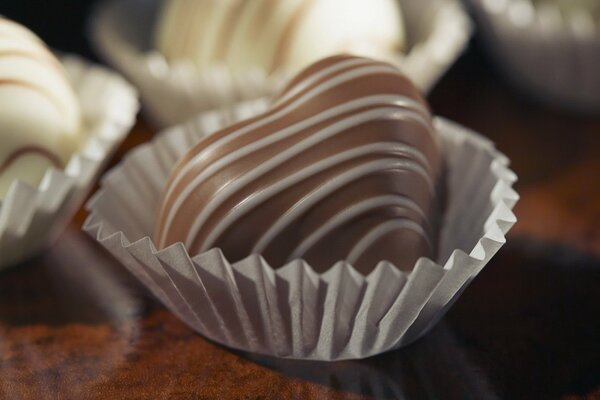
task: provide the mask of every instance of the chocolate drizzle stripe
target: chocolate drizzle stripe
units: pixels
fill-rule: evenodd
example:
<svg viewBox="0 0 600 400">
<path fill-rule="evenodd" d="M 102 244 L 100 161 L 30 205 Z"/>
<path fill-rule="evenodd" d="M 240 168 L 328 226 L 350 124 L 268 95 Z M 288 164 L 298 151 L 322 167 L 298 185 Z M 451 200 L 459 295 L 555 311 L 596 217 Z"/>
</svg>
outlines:
<svg viewBox="0 0 600 400">
<path fill-rule="evenodd" d="M 12 152 L 0 165 L 0 175 L 4 173 L 12 164 L 22 157 L 29 155 L 36 155 L 48 159 L 52 164 L 54 166 L 58 168 L 63 168 L 62 162 L 58 156 L 48 150 L 38 146 L 26 146 L 18 149 Z"/>
<path fill-rule="evenodd" d="M 324 111 L 314 116 L 254 143 L 224 157 L 211 165 L 200 174 L 191 179 L 184 190 L 178 193 L 175 199 L 171 199 L 172 190 L 178 183 L 177 179 L 171 183 L 165 197 L 166 201 L 173 203 L 164 223 L 167 229 L 174 219 L 174 215 L 184 202 L 194 191 L 197 186 L 211 175 L 235 161 L 272 143 L 328 120 L 349 112 L 357 111 L 366 107 L 384 104 L 388 104 L 390 108 L 396 112 L 402 112 L 402 107 L 407 107 L 405 114 L 412 108 L 418 108 L 419 104 L 412 104 L 412 100 L 398 96 L 373 96 L 365 98 L 358 99 Z M 258 129 L 266 123 L 268 119 L 262 119 L 258 123 L 247 126 L 226 137 L 221 143 L 214 143 L 214 149 L 254 129 Z M 191 167 L 187 167 L 177 176 L 182 178 L 190 172 Z M 283 118 L 294 109 L 273 117 Z M 185 166 L 191 166 L 196 162 L 193 160 Z M 397 104 L 398 108 L 391 108 L 392 104 Z M 413 112 L 412 116 L 418 116 L 419 112 Z M 202 157 L 202 152 L 195 157 Z M 204 152 L 213 150 L 207 148 Z M 425 119 L 421 123 L 427 124 Z M 165 239 L 161 237 L 160 242 Z"/>
<path fill-rule="evenodd" d="M 311 208 L 335 193 L 340 189 L 370 174 L 380 173 L 384 164 L 373 162 L 372 165 L 380 169 L 369 170 L 367 162 L 340 175 L 333 181 L 328 182 L 315 191 L 304 197 L 297 203 L 290 207 L 290 211 L 284 214 L 274 222 L 271 226 L 258 240 L 253 249 L 253 253 L 262 253 L 276 237 Z M 398 170 L 402 169 L 421 176 L 429 185 L 431 181 L 428 173 L 417 164 L 398 155 L 386 154 L 386 148 L 389 149 L 392 144 L 388 143 L 379 143 L 371 145 L 364 146 L 339 154 L 324 161 L 310 166 L 302 170 L 298 174 L 300 181 L 294 181 L 294 175 L 267 189 L 271 191 L 268 196 L 273 196 L 279 193 L 273 190 L 276 185 L 281 187 L 280 191 L 288 189 L 298 182 L 308 178 L 307 174 L 317 175 L 329 169 L 348 161 L 355 160 L 364 155 L 378 155 L 390 157 L 386 165 L 393 165 L 394 169 Z M 230 212 L 206 239 L 206 243 L 209 247 L 229 228 L 243 215 L 237 208 L 234 213 Z M 244 204 L 246 213 L 250 212 L 252 206 Z M 418 213 L 423 214 L 424 210 L 418 208 Z M 269 200 L 262 198 L 263 202 Z"/>
<path fill-rule="evenodd" d="M 351 59 L 340 63 L 336 63 L 313 74 L 303 79 L 290 83 L 287 88 L 283 90 L 281 95 L 276 98 L 275 105 L 281 104 L 303 92 L 317 84 L 318 82 L 335 75 L 346 69 L 367 66 L 371 64 L 367 59 Z"/>
<path fill-rule="evenodd" d="M 375 66 L 372 64 L 365 64 L 363 65 L 355 66 L 345 69 L 340 69 L 304 87 L 299 91 L 288 97 L 282 102 L 277 101 L 274 106 L 275 111 L 293 104 L 297 105 L 303 98 L 305 102 L 308 96 L 313 97 L 317 96 L 326 91 L 341 86 L 350 81 L 370 76 L 397 75 L 397 70 L 391 66 Z"/>
<path fill-rule="evenodd" d="M 202 210 L 191 225 L 184 245 L 195 248 L 199 248 L 203 251 L 209 249 L 220 236 L 224 232 L 240 218 L 258 205 L 267 201 L 277 194 L 327 170 L 346 162 L 351 161 L 370 154 L 384 153 L 385 149 L 389 144 L 385 143 L 358 147 L 309 165 L 256 193 L 249 199 L 228 213 L 225 217 L 220 220 L 216 227 L 205 234 L 206 238 L 201 245 L 197 242 L 198 232 L 210 216 L 229 198 L 242 188 L 273 170 L 283 165 L 288 160 L 304 152 L 321 142 L 326 138 L 343 133 L 346 129 L 364 123 L 360 118 L 351 117 L 332 126 L 329 132 L 320 131 L 289 149 L 278 154 L 228 185 L 221 190 Z M 340 174 L 336 179 L 319 188 L 319 195 L 325 197 L 337 190 L 359 179 L 388 169 L 405 170 L 421 176 L 425 180 L 433 195 L 434 187 L 428 173 L 423 167 L 411 160 L 389 154 L 386 159 L 379 161 L 367 162 Z M 376 110 L 369 115 L 359 115 L 369 121 L 381 116 L 380 110 Z M 289 218 L 284 224 L 292 223 Z"/>
<path fill-rule="evenodd" d="M 413 221 L 406 219 L 395 219 L 380 224 L 373 228 L 356 243 L 349 252 L 346 261 L 351 264 L 355 264 L 364 253 L 375 243 L 382 237 L 394 231 L 407 229 L 412 230 L 424 238 L 425 242 L 431 251 L 432 244 L 421 226 Z"/>
<path fill-rule="evenodd" d="M 433 195 L 433 183 L 430 179 L 429 174 L 431 170 L 428 162 L 422 153 L 410 146 L 395 142 L 379 142 L 355 148 L 346 152 L 337 154 L 327 160 L 333 165 L 322 167 L 319 173 L 333 166 L 369 155 L 376 155 L 396 158 L 400 160 L 407 160 L 406 169 L 422 175 Z M 355 177 L 346 182 L 340 177 L 334 182 L 328 182 L 317 190 L 305 196 L 286 213 L 272 223 L 271 227 L 259 238 L 253 249 L 253 253 L 261 253 L 270 245 L 272 241 L 294 221 L 298 220 L 302 215 L 337 190 L 361 177 L 358 172 Z M 415 202 L 410 203 L 416 207 L 414 211 L 426 219 L 424 211 Z M 228 221 L 230 227 L 236 221 Z M 241 215 L 236 215 L 234 219 L 239 219 Z M 368 200 L 367 205 L 373 205 Z M 225 217 L 222 224 L 226 223 Z M 288 185 L 285 189 L 292 187 Z"/>
<path fill-rule="evenodd" d="M 359 70 L 349 71 L 343 74 L 337 75 L 320 85 L 316 85 L 297 95 L 293 98 L 279 104 L 261 118 L 231 134 L 221 138 L 213 143 L 203 150 L 204 154 L 213 151 L 220 146 L 222 146 L 253 130 L 272 122 L 279 118 L 283 118 L 294 110 L 313 99 L 322 93 L 337 86 L 344 84 L 346 81 L 376 73 L 387 74 L 397 74 L 397 70 L 390 66 L 384 67 L 375 67 L 371 63 Z M 409 98 L 404 96 L 399 96 L 403 99 L 398 104 L 404 107 L 410 108 L 420 112 L 424 120 L 431 124 L 427 117 L 428 113 L 424 106 Z M 185 166 L 179 176 L 170 186 L 172 190 L 178 184 L 191 169 L 196 160 L 196 158 Z M 389 101 L 398 102 L 398 96 L 392 97 L 381 98 L 382 105 Z M 373 97 L 363 98 L 366 101 L 363 106 L 372 105 Z M 353 101 L 347 104 L 352 107 L 357 106 Z M 349 111 L 345 109 L 335 110 L 341 113 Z M 167 198 L 171 193 L 171 190 L 167 194 Z M 202 157 L 199 154 L 197 158 Z"/>
<path fill-rule="evenodd" d="M 314 88 L 310 91 L 267 118 L 263 118 L 240 129 L 213 143 L 204 149 L 202 153 L 208 153 L 233 140 L 278 118 L 283 118 L 298 107 L 326 90 L 358 77 L 379 73 L 392 73 L 397 74 L 397 70 L 379 67 L 372 63 L 368 66 L 356 69 L 337 76 Z M 164 223 L 165 227 L 162 232 L 167 232 L 176 212 L 182 204 L 202 181 L 220 168 L 224 167 L 235 157 L 241 157 L 246 152 L 255 151 L 259 141 L 226 157 L 210 166 L 199 175 L 190 179 L 190 183 L 179 194 L 175 199 L 171 199 L 172 191 L 190 172 L 195 163 L 195 159 L 186 164 L 175 180 L 169 186 L 165 199 L 168 203 L 172 203 L 166 219 L 159 223 Z M 396 96 L 391 99 L 374 96 L 370 98 L 362 98 L 339 107 L 327 110 L 313 118 L 308 119 L 294 128 L 300 130 L 317 123 L 340 114 L 375 104 L 387 104 L 394 101 L 404 107 L 408 107 L 408 111 L 417 110 L 413 115 L 422 115 L 421 122 L 426 128 L 431 129 L 431 122 L 427 117 L 427 111 L 422 105 L 407 97 Z M 266 144 L 270 141 L 277 139 L 277 135 L 271 135 L 268 140 L 261 142 Z M 164 242 L 165 236 L 159 237 L 159 243 Z M 199 154 L 194 158 L 200 158 L 203 154 Z"/>
<path fill-rule="evenodd" d="M 12 79 L 0 79 L 0 86 L 5 85 L 20 86 L 28 89 L 37 92 L 47 99 L 58 112 L 62 114 L 64 111 L 64 106 L 50 91 L 43 87 L 34 83 L 22 80 Z"/>
<path fill-rule="evenodd" d="M 390 65 L 362 58 L 337 56 L 319 62 L 300 73 L 276 100 L 271 109 L 263 114 L 231 126 L 203 139 L 180 160 L 171 174 L 163 195 L 154 237 L 159 248 L 180 241 L 194 254 L 219 246 L 228 257 L 238 260 L 251 254 L 262 254 L 269 263 L 281 265 L 290 260 L 302 258 L 322 269 L 343 258 L 368 273 L 368 268 L 382 259 L 388 259 L 403 269 L 412 267 L 419 256 L 434 256 L 440 208 L 439 185 L 443 163 L 428 107 L 411 82 Z"/>
<path fill-rule="evenodd" d="M 323 223 L 319 228 L 302 240 L 290 254 L 286 262 L 301 258 L 310 251 L 312 247 L 329 234 L 348 223 L 359 216 L 373 211 L 380 208 L 393 207 L 405 208 L 417 213 L 423 219 L 429 231 L 431 228 L 428 219 L 419 205 L 406 196 L 396 195 L 384 195 L 382 196 L 374 196 L 366 200 L 351 205 L 335 214 L 328 220 Z M 261 253 L 267 246 L 257 244 L 252 252 Z"/>
</svg>

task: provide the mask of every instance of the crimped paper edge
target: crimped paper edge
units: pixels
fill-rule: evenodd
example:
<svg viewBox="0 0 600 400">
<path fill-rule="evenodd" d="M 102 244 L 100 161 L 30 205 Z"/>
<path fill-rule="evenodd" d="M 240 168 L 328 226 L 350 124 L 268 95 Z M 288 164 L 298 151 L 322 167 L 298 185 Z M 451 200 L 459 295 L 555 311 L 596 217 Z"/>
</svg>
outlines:
<svg viewBox="0 0 600 400">
<path fill-rule="evenodd" d="M 52 243 L 85 199 L 87 193 L 109 157 L 126 137 L 134 123 L 139 106 L 136 90 L 120 76 L 105 68 L 88 62 L 74 55 L 65 55 L 60 57 L 70 80 L 79 80 L 77 90 L 83 88 L 82 84 L 87 78 L 88 86 L 92 79 L 103 79 L 113 86 L 113 97 L 120 97 L 119 103 L 123 107 L 118 109 L 114 108 L 104 110 L 104 118 L 88 128 L 90 136 L 79 151 L 72 155 L 64 169 L 48 168 L 40 184 L 35 188 L 20 180 L 13 182 L 4 201 L 0 203 L 0 247 L 16 246 L 20 253 L 16 256 L 8 251 L 0 255 L 0 270 L 11 267 L 36 255 Z M 16 199 L 23 200 L 22 195 L 27 197 L 26 205 L 16 203 Z M 17 213 L 20 221 L 17 226 L 8 223 L 14 221 Z"/>
</svg>

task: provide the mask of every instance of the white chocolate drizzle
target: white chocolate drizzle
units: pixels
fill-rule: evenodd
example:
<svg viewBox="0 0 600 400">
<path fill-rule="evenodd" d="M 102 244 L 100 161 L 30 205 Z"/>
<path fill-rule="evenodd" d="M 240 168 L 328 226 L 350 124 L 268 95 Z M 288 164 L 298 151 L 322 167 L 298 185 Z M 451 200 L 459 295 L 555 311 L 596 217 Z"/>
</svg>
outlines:
<svg viewBox="0 0 600 400">
<path fill-rule="evenodd" d="M 294 114 L 326 93 L 346 88 L 358 81 L 367 82 L 371 77 L 402 76 L 390 65 L 360 58 L 339 57 L 339 61 L 308 74 L 291 87 L 275 102 L 271 111 L 236 127 L 205 145 L 200 144 L 188 154 L 188 159 L 177 167 L 166 189 L 158 224 L 156 241 L 161 248 L 169 244 L 171 231 L 178 230 L 185 247 L 200 253 L 220 244 L 219 239 L 230 230 L 235 228 L 244 216 L 276 199 L 279 195 L 310 179 L 317 179 L 325 173 L 349 165 L 331 180 L 326 180 L 289 204 L 286 211 L 274 216 L 262 233 L 253 239 L 252 253 L 262 253 L 272 245 L 279 235 L 330 196 L 360 180 L 389 171 L 403 172 L 422 182 L 432 200 L 436 195 L 436 170 L 422 150 L 411 144 L 390 140 L 365 141 L 311 163 L 301 166 L 279 179 L 266 178 L 285 166 L 288 160 L 301 158 L 328 141 L 342 137 L 348 130 L 358 127 L 367 129 L 375 122 L 396 121 L 432 135 L 433 129 L 429 112 L 423 103 L 400 92 L 358 94 L 344 102 L 325 107 L 303 119 L 294 120 Z M 302 257 L 322 239 L 356 219 L 380 209 L 393 208 L 406 210 L 418 220 L 403 216 L 379 223 L 368 230 L 348 249 L 347 260 L 356 261 L 375 243 L 390 232 L 408 230 L 419 235 L 431 250 L 434 246 L 431 236 L 432 228 L 428 214 L 410 195 L 373 193 L 370 197 L 343 205 L 293 247 L 288 260 Z M 190 207 L 194 208 L 194 195 L 203 189 L 203 184 L 230 166 L 260 152 L 264 152 L 285 141 L 292 143 L 279 151 L 270 153 L 253 167 L 222 183 L 202 206 L 190 213 Z M 293 122 L 267 134 L 262 131 L 275 122 L 289 120 Z M 212 154 L 220 154 L 227 145 L 231 149 L 212 162 L 206 163 Z M 263 132 L 253 141 L 245 140 L 242 146 L 231 148 L 240 140 L 253 137 L 258 132 Z M 185 227 L 179 226 L 177 221 L 183 211 L 187 213 Z M 242 195 L 250 186 L 256 189 Z M 236 206 L 228 208 L 233 200 Z M 201 169 L 196 166 L 205 163 Z"/>
</svg>

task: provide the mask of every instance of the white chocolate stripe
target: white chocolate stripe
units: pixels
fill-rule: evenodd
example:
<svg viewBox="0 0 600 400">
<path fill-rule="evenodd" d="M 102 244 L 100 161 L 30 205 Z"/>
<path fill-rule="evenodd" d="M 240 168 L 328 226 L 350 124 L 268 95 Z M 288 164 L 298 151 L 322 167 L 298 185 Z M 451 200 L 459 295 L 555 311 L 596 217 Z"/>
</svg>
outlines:
<svg viewBox="0 0 600 400">
<path fill-rule="evenodd" d="M 171 183 L 164 198 L 168 199 L 171 195 L 173 190 L 180 182 L 193 168 L 196 163 L 206 154 L 216 150 L 217 148 L 230 142 L 245 134 L 286 116 L 295 109 L 328 90 L 343 84 L 348 81 L 363 76 L 380 73 L 389 74 L 397 74 L 398 72 L 393 66 L 370 66 L 363 68 L 355 69 L 340 75 L 317 87 L 294 101 L 280 110 L 264 118 L 262 118 L 216 141 L 205 148 L 184 166 L 180 172 Z M 430 121 L 428 117 L 428 111 L 419 103 L 407 97 L 404 97 L 407 107 L 411 106 L 422 115 L 426 127 L 433 129 Z"/>
<path fill-rule="evenodd" d="M 384 107 L 352 115 L 340 120 L 301 141 L 291 148 L 273 157 L 228 186 L 224 186 L 201 212 L 195 225 L 202 226 L 207 218 L 227 198 L 249 182 L 267 173 L 272 169 L 276 168 L 290 158 L 303 152 L 311 147 L 352 127 L 374 120 L 386 118 L 403 119 L 421 118 L 415 112 L 392 107 Z M 205 178 L 211 175 L 214 169 L 218 169 L 230 164 L 237 154 L 248 154 L 260 148 L 265 143 L 280 135 L 284 137 L 294 134 L 300 130 L 289 127 L 280 132 L 266 137 L 263 142 L 257 141 L 231 154 L 231 158 L 225 157 L 207 168 L 192 181 L 180 194 L 171 208 L 165 222 L 165 228 L 159 242 L 164 245 L 165 237 L 179 208 Z M 299 124 L 307 123 L 305 121 Z"/>
<path fill-rule="evenodd" d="M 385 235 L 396 230 L 409 229 L 419 233 L 425 240 L 427 245 L 431 250 L 431 244 L 422 227 L 413 221 L 406 219 L 397 219 L 385 222 L 384 222 L 373 229 L 362 238 L 352 249 L 346 259 L 347 262 L 354 265 L 366 251 L 378 240 Z"/>
<path fill-rule="evenodd" d="M 298 201 L 285 213 L 276 221 L 275 221 L 263 236 L 259 238 L 253 252 L 261 253 L 268 245 L 275 238 L 287 227 L 305 213 L 312 207 L 335 192 L 327 190 L 328 186 L 326 183 L 325 185 L 319 186 L 318 190 L 311 192 Z M 381 142 L 366 145 L 332 156 L 329 160 L 341 159 L 336 164 L 355 158 L 368 155 L 382 155 L 403 158 L 411 158 L 415 151 L 420 153 L 411 146 L 407 146 L 397 142 Z M 345 154 L 353 155 L 344 159 Z M 231 221 L 228 225 L 232 225 L 235 221 Z"/>
<path fill-rule="evenodd" d="M 282 191 L 342 162 L 358 157 L 362 153 L 369 153 L 361 148 L 357 148 L 337 155 L 313 164 L 258 192 L 254 193 L 238 205 L 226 216 L 222 219 L 212 232 L 210 232 L 200 248 L 202 252 L 210 248 L 214 242 L 233 222 L 253 208 Z M 381 160 L 372 161 L 346 171 L 319 188 L 325 192 L 332 192 L 361 178 L 375 173 L 387 170 L 405 170 L 414 172 L 422 176 L 429 186 L 433 186 L 429 175 L 420 165 L 408 160 L 400 160 L 393 158 L 386 158 Z M 196 240 L 197 233 L 209 215 L 205 211 L 210 209 L 210 213 L 214 212 L 216 207 L 208 205 L 194 221 L 186 238 L 185 246 L 192 246 Z"/>
<path fill-rule="evenodd" d="M 356 100 L 351 101 L 324 111 L 314 116 L 292 125 L 284 129 L 241 148 L 227 155 L 214 163 L 210 165 L 197 176 L 193 178 L 183 191 L 181 191 L 169 213 L 168 220 L 172 219 L 173 215 L 187 197 L 208 177 L 237 160 L 276 142 L 288 138 L 293 135 L 306 129 L 324 122 L 337 116 L 343 114 L 363 108 L 381 104 L 387 104 L 391 107 L 395 106 L 400 107 L 414 106 L 405 97 L 394 95 L 384 95 L 382 96 L 371 96 Z M 425 165 L 429 165 L 426 159 L 420 152 L 416 152 L 421 156 L 417 156 Z M 191 163 L 198 162 L 197 158 L 205 152 L 203 152 L 193 159 Z M 172 183 L 170 187 L 171 190 L 176 183 Z"/>
<path fill-rule="evenodd" d="M 302 258 L 312 247 L 329 234 L 359 216 L 379 208 L 388 207 L 399 207 L 411 210 L 419 214 L 423 219 L 425 224 L 429 225 L 429 222 L 422 209 L 412 200 L 406 196 L 396 195 L 385 195 L 381 196 L 375 196 L 354 204 L 340 211 L 309 235 L 293 250 L 288 258 L 288 262 L 295 259 Z M 269 246 L 264 244 L 262 246 L 256 245 L 252 251 L 254 253 L 260 253 Z"/>
<path fill-rule="evenodd" d="M 359 66 L 372 65 L 372 61 L 365 59 L 351 59 L 344 61 L 335 63 L 330 66 L 308 76 L 304 79 L 293 86 L 284 96 L 277 100 L 274 104 L 276 106 L 288 100 L 292 97 L 305 90 L 310 86 L 315 84 L 329 75 L 330 75 L 347 68 Z"/>
<path fill-rule="evenodd" d="M 320 113 L 265 137 L 231 153 L 213 163 L 192 179 L 190 183 L 180 192 L 168 213 L 163 234 L 159 241 L 161 244 L 174 218 L 177 211 L 183 203 L 196 189 L 205 179 L 234 162 L 252 153 L 272 144 L 290 137 L 308 128 L 322 123 L 339 115 L 371 106 L 382 104 L 389 104 L 388 110 L 394 106 L 403 107 L 413 105 L 406 101 L 406 97 L 395 95 L 382 95 L 365 97 L 361 99 L 353 100 Z M 431 168 L 427 159 L 422 153 L 415 149 L 414 155 L 420 161 L 429 169 Z M 176 182 L 169 187 L 172 189 Z"/>
</svg>

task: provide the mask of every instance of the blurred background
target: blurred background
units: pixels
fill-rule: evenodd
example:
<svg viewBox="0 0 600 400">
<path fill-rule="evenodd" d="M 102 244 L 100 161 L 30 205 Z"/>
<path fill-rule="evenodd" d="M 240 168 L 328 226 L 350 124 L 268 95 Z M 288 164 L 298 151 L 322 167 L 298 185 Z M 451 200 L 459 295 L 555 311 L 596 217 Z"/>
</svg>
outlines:
<svg viewBox="0 0 600 400">
<path fill-rule="evenodd" d="M 66 51 L 80 53 L 88 56 L 92 55 L 86 40 L 85 29 L 86 20 L 91 9 L 98 0 L 0 0 L 0 14 L 20 22 L 30 28 L 46 41 L 52 47 Z"/>
<path fill-rule="evenodd" d="M 533 100 L 531 94 L 514 84 L 487 53 L 477 30 L 469 48 L 438 84 L 428 98 L 436 114 L 452 119 L 490 138 L 510 159 L 519 179 L 517 188 L 522 198 L 515 210 L 519 220 L 509 236 L 508 244 L 473 283 L 446 318 L 446 325 L 404 352 L 391 353 L 360 364 L 384 371 L 376 377 L 391 375 L 392 384 L 415 389 L 416 398 L 480 398 L 588 400 L 600 398 L 600 322 L 596 317 L 600 312 L 600 120 L 597 115 L 581 115 Z M 119 266 L 78 232 L 86 213 L 81 213 L 59 246 L 34 266 L 4 275 L 0 283 L 0 345 L 20 347 L 14 354 L 25 353 L 10 372 L 25 374 L 33 363 L 56 356 L 61 362 L 55 370 L 43 368 L 37 376 L 43 393 L 54 383 L 57 388 L 64 380 L 84 391 L 87 387 L 72 377 L 83 371 L 79 327 L 90 323 L 107 324 L 106 320 L 89 322 L 88 318 L 105 318 L 96 309 L 112 293 L 102 293 L 102 300 L 93 299 L 79 282 L 93 279 L 61 279 L 69 273 L 92 274 L 103 269 L 123 274 Z M 263 391 L 275 387 L 281 376 L 289 376 L 288 384 L 298 390 L 299 382 L 318 381 L 320 389 L 341 384 L 317 368 L 287 371 L 285 365 L 262 369 L 193 335 L 170 314 L 136 293 L 132 314 L 122 318 L 132 325 L 130 342 L 126 334 L 102 336 L 90 326 L 86 343 L 90 348 L 88 387 L 109 386 L 114 398 L 137 398 L 121 394 L 142 387 L 160 391 L 169 389 L 161 379 L 148 379 L 147 371 L 158 370 L 164 375 L 183 376 L 191 371 L 211 370 L 213 386 L 223 394 L 240 384 L 240 377 L 264 377 L 256 386 Z M 98 60 L 89 45 L 85 27 L 91 9 L 103 0 L 0 0 L 0 14 L 29 26 L 53 48 Z M 99 384 L 95 381 L 105 375 L 94 361 L 107 359 L 102 344 L 130 344 L 108 355 L 116 360 L 129 363 L 111 378 L 121 385 Z M 114 163 L 135 145 L 151 139 L 157 130 L 142 118 L 115 158 Z M 76 245 L 88 252 L 86 268 L 82 268 L 71 251 Z M 28 325 L 60 327 L 64 330 L 55 335 L 53 330 L 28 330 Z M 30 380 L 18 379 L 24 392 L 30 393 Z M 179 343 L 189 351 L 170 352 L 174 343 Z M 468 366 L 467 372 L 455 368 L 457 361 Z M 135 339 L 148 344 L 139 352 Z M 439 383 L 451 381 L 455 391 Z M 213 366 L 224 364 L 220 376 Z M 220 380 L 225 375 L 233 377 L 229 383 Z M 4 380 L 0 375 L 0 399 Z M 488 395 L 476 395 L 489 387 Z M 24 287 L 25 295 L 14 288 Z M 3 359 L 0 346 L 0 372 Z M 151 351 L 164 352 L 152 357 Z"/>
</svg>

